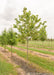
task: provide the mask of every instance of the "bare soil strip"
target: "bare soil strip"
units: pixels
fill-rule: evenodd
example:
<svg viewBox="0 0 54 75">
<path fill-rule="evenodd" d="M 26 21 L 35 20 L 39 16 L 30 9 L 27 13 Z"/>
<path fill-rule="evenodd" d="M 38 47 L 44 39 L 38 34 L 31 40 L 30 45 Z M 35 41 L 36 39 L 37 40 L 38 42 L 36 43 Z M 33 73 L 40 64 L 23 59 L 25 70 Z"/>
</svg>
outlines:
<svg viewBox="0 0 54 75">
<path fill-rule="evenodd" d="M 4 59 L 7 59 L 7 62 L 8 62 L 14 65 L 15 68 L 16 68 L 17 72 L 19 73 L 17 75 L 31 75 L 29 73 L 32 73 L 32 75 L 36 75 L 37 74 L 37 75 L 49 75 L 49 73 L 45 73 L 46 71 L 40 67 L 38 67 L 39 66 L 33 63 L 29 62 L 28 60 L 25 60 L 25 59 L 19 56 L 16 53 L 12 53 L 13 54 L 11 59 L 11 53 L 6 49 L 6 52 L 3 47 L 0 47 L 0 52 L 4 56 Z M 17 67 L 19 65 L 20 67 Z M 17 67 L 17 68 L 16 67 Z M 51 74 L 50 75 L 51 75 Z"/>
<path fill-rule="evenodd" d="M 49 59 L 54 61 L 54 56 L 53 55 L 45 54 L 38 52 L 29 50 L 29 53 L 33 54 L 31 55 L 36 55 L 40 57 Z M 20 48 L 16 47 L 13 47 L 14 49 L 19 50 L 26 52 L 28 51 L 25 49 Z M 10 47 L 9 45 L 8 47 Z"/>
<path fill-rule="evenodd" d="M 50 49 L 40 48 L 30 47 L 28 48 L 33 48 L 39 50 L 43 50 L 47 51 L 54 52 L 54 50 Z M 20 45 L 18 46 L 22 46 L 27 47 L 25 45 Z"/>
<path fill-rule="evenodd" d="M 22 58 L 18 56 L 16 55 L 18 54 L 13 53 L 12 60 L 10 56 L 12 55 L 11 54 L 8 50 L 4 51 L 4 48 L 0 47 L 0 53 L 4 56 L 5 60 L 6 58 L 8 62 L 14 64 L 15 66 L 19 65 L 20 67 L 21 68 L 17 68 L 18 74 L 19 75 L 25 75 L 30 72 L 34 72 L 38 73 L 36 71 L 36 67 L 35 67 L 30 64 L 29 63 L 29 62 Z"/>
<path fill-rule="evenodd" d="M 4 48 L 0 47 L 0 52 L 4 58 L 4 59 L 8 60 L 6 61 L 12 64 L 13 64 L 14 67 L 20 66 L 16 64 L 12 61 L 10 52 L 8 50 L 4 51 Z M 19 67 L 17 68 L 16 69 L 18 74 L 16 75 L 25 75 L 25 71 L 21 68 Z M 15 55 L 14 53 L 13 55 Z"/>
</svg>

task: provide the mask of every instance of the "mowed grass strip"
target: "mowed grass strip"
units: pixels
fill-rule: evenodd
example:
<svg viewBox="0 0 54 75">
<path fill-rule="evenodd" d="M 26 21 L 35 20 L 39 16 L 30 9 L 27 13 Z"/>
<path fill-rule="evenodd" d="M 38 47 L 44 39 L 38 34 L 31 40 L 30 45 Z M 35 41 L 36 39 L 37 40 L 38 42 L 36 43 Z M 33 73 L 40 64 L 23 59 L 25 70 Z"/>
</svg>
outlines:
<svg viewBox="0 0 54 75">
<path fill-rule="evenodd" d="M 40 57 L 29 54 L 28 55 L 29 56 L 28 59 L 29 61 L 34 63 L 47 70 L 54 73 L 54 62 L 46 59 L 44 59 Z M 27 55 L 25 52 L 18 50 L 17 50 L 13 48 L 13 52 L 17 54 L 17 55 L 22 57 L 26 59 L 27 59 Z M 11 48 L 9 47 L 6 48 L 10 51 L 11 51 Z"/>
<path fill-rule="evenodd" d="M 28 48 L 29 50 L 38 52 L 46 54 L 54 55 L 54 53 L 49 51 L 42 50 L 38 50 L 33 48 Z M 16 47 L 24 49 L 28 49 L 26 47 L 22 46 L 16 46 Z"/>
<path fill-rule="evenodd" d="M 2 58 L 0 54 L 0 75 L 17 75 L 17 73 L 14 68 L 12 64 L 8 63 L 7 62 L 7 61 Z"/>
<path fill-rule="evenodd" d="M 32 46 L 38 48 L 42 48 L 52 50 L 54 50 L 54 41 L 29 41 L 29 46 L 31 47 Z"/>
<path fill-rule="evenodd" d="M 54 41 L 29 41 L 29 47 L 38 48 L 40 49 L 41 48 L 52 50 L 54 50 Z M 23 44 L 19 42 L 18 41 L 18 46 L 19 44 L 23 46 L 23 45 L 26 46 L 26 42 L 25 44 Z"/>
</svg>

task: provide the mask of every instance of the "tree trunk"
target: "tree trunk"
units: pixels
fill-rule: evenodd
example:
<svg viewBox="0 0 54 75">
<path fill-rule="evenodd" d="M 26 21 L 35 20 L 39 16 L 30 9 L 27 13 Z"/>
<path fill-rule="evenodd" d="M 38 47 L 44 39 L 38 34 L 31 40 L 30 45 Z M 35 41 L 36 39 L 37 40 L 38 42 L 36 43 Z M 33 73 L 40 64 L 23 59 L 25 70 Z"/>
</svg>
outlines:
<svg viewBox="0 0 54 75">
<path fill-rule="evenodd" d="M 4 46 L 4 53 L 5 51 L 5 44 Z"/>
<path fill-rule="evenodd" d="M 5 51 L 5 45 L 3 46 L 4 48 L 4 53 Z"/>
<path fill-rule="evenodd" d="M 12 57 L 12 44 L 11 46 L 11 59 Z"/>
<path fill-rule="evenodd" d="M 6 50 L 6 44 L 5 46 L 5 52 Z"/>
<path fill-rule="evenodd" d="M 27 38 L 27 60 L 28 58 L 28 36 Z"/>
<path fill-rule="evenodd" d="M 51 41 L 51 49 L 52 47 L 52 39 Z"/>
<path fill-rule="evenodd" d="M 44 41 L 42 41 L 42 49 L 44 46 Z"/>
</svg>

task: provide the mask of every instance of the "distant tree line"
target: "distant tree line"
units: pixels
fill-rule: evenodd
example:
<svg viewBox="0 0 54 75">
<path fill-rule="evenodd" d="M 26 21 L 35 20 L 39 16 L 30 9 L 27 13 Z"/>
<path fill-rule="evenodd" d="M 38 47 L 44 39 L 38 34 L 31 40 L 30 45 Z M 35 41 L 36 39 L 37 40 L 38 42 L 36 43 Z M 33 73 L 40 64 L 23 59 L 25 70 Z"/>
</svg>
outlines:
<svg viewBox="0 0 54 75">
<path fill-rule="evenodd" d="M 54 41 L 54 39 L 50 38 L 52 39 L 47 39 L 47 41 Z"/>
</svg>

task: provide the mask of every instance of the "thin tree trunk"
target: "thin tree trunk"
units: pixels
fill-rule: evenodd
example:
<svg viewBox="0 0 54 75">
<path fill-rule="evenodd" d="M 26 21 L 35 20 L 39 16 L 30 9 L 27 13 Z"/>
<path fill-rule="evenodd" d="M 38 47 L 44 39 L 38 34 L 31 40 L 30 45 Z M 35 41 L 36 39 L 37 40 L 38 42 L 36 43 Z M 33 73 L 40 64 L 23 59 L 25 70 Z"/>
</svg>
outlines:
<svg viewBox="0 0 54 75">
<path fill-rule="evenodd" d="M 28 58 L 28 36 L 27 38 L 27 60 Z"/>
<path fill-rule="evenodd" d="M 43 49 L 43 40 L 42 42 L 42 46 L 41 46 Z"/>
<path fill-rule="evenodd" d="M 51 41 L 51 49 L 52 47 L 52 39 Z"/>
<path fill-rule="evenodd" d="M 3 46 L 4 48 L 4 53 L 5 51 L 5 45 Z"/>
<path fill-rule="evenodd" d="M 5 52 L 6 50 L 6 44 L 5 46 Z"/>
<path fill-rule="evenodd" d="M 12 57 L 12 44 L 11 46 L 11 59 Z"/>
<path fill-rule="evenodd" d="M 5 46 L 3 44 L 2 47 L 4 47 L 4 53 L 5 51 Z"/>
</svg>

